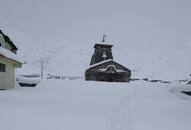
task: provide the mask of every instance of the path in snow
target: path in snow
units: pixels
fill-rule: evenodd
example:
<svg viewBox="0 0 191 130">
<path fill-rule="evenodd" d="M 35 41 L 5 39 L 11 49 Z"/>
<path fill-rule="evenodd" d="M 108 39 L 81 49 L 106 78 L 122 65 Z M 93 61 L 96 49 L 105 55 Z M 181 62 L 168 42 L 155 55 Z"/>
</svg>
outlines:
<svg viewBox="0 0 191 130">
<path fill-rule="evenodd" d="M 110 129 L 113 130 L 134 130 L 132 117 L 133 109 L 132 99 L 136 97 L 137 89 L 135 88 L 132 90 L 133 92 L 126 96 L 127 97 L 121 98 L 120 102 L 114 110 L 112 114 L 111 120 L 110 118 L 111 124 Z"/>
</svg>

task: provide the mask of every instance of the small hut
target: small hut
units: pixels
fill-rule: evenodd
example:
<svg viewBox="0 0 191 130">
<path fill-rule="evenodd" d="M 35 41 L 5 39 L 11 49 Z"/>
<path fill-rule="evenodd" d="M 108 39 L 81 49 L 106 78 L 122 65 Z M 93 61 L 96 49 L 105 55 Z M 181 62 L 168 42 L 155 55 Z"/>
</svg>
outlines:
<svg viewBox="0 0 191 130">
<path fill-rule="evenodd" d="M 94 47 L 95 49 L 95 50 L 91 59 L 90 66 L 85 72 L 85 79 L 88 80 L 100 81 L 115 82 L 129 82 L 131 74 L 131 70 L 114 61 L 113 59 L 112 50 L 113 45 L 105 43 L 105 37 L 104 35 L 102 43 L 96 43 Z"/>
</svg>

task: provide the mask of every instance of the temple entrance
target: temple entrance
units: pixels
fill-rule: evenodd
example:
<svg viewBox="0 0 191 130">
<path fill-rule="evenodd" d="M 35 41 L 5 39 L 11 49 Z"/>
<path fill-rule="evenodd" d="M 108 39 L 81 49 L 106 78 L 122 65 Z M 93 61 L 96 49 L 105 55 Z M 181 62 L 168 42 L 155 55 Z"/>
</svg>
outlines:
<svg viewBox="0 0 191 130">
<path fill-rule="evenodd" d="M 126 76 L 122 73 L 120 73 L 114 72 L 116 73 L 110 72 L 98 72 L 96 76 L 96 80 L 98 81 L 113 82 L 127 82 L 125 78 L 124 80 L 124 76 Z"/>
<path fill-rule="evenodd" d="M 113 78 L 112 77 L 108 77 L 107 80 L 109 82 L 114 82 Z"/>
<path fill-rule="evenodd" d="M 97 76 L 97 80 L 100 81 L 114 82 L 116 82 L 116 78 L 117 78 L 115 73 L 99 72 Z"/>
</svg>

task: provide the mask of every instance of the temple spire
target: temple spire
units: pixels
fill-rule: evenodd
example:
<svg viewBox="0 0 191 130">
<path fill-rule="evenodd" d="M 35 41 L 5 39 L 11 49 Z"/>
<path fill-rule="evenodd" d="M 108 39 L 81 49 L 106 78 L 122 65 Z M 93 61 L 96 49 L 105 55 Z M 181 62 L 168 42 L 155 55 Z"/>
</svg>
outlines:
<svg viewBox="0 0 191 130">
<path fill-rule="evenodd" d="M 102 42 L 105 42 L 106 35 L 104 33 Z"/>
</svg>

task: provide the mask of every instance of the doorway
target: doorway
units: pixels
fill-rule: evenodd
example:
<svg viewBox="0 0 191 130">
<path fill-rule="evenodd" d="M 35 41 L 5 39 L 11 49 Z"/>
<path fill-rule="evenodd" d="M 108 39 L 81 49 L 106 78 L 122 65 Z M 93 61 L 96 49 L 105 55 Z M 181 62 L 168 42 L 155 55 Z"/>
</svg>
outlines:
<svg viewBox="0 0 191 130">
<path fill-rule="evenodd" d="M 112 77 L 111 75 L 107 77 L 107 81 L 110 82 L 114 82 L 114 80 L 113 75 Z"/>
</svg>

